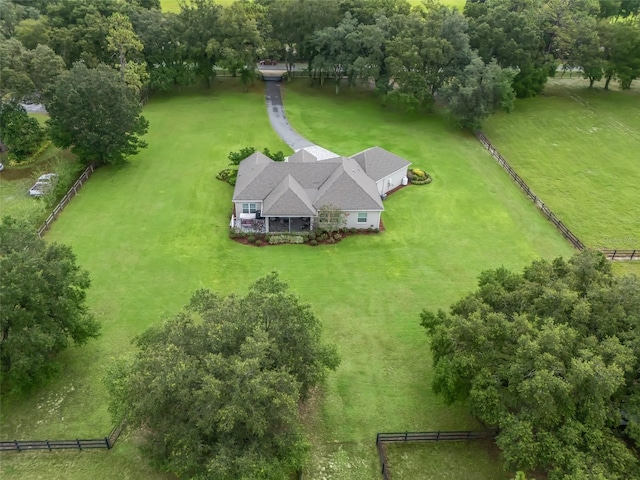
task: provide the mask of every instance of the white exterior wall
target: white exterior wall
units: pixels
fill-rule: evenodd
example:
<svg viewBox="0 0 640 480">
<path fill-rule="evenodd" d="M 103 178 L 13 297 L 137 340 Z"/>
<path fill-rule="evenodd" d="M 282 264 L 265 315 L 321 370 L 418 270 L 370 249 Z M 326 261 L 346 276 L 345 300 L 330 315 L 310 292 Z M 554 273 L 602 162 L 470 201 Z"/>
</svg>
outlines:
<svg viewBox="0 0 640 480">
<path fill-rule="evenodd" d="M 238 218 L 242 212 L 242 205 L 246 203 L 255 203 L 256 205 L 257 210 L 262 210 L 262 202 L 260 201 L 241 201 L 237 202 L 234 202 L 234 209 L 235 217 Z"/>
<path fill-rule="evenodd" d="M 401 185 L 403 177 L 405 177 L 407 172 L 408 167 L 396 171 L 392 174 L 387 176 L 380 180 L 376 182 L 377 187 L 380 194 L 383 194 Z M 391 183 L 390 185 L 389 180 Z"/>
<path fill-rule="evenodd" d="M 362 211 L 359 213 L 367 213 L 367 223 L 357 223 L 358 215 L 359 211 L 348 211 L 347 214 L 346 228 L 356 228 L 360 229 L 375 228 L 380 228 L 380 218 L 381 212 L 377 211 L 371 212 L 373 211 Z"/>
</svg>

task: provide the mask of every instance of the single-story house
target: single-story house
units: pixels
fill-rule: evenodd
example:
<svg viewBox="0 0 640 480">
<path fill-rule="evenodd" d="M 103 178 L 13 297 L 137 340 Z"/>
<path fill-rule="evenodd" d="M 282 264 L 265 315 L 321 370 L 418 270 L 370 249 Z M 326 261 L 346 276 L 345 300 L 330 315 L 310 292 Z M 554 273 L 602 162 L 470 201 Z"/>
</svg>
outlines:
<svg viewBox="0 0 640 480">
<path fill-rule="evenodd" d="M 246 230 L 261 232 L 289 232 L 311 230 L 318 224 L 319 210 L 326 206 L 338 209 L 346 213 L 346 228 L 379 228 L 381 214 L 384 209 L 382 202 L 382 195 L 400 185 L 407 172 L 409 162 L 379 147 L 373 147 L 350 157 L 337 156 L 320 160 L 307 149 L 299 150 L 288 158 L 286 162 L 275 162 L 260 152 L 256 152 L 240 162 L 233 197 L 234 211 L 230 226 Z"/>
</svg>

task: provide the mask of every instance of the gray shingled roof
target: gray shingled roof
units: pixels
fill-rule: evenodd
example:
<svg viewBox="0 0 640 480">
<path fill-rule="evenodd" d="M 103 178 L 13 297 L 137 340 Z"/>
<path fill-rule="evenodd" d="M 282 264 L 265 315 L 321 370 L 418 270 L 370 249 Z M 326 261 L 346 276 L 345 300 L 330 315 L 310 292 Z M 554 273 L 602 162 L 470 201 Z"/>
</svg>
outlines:
<svg viewBox="0 0 640 480">
<path fill-rule="evenodd" d="M 260 152 L 256 152 L 240 162 L 238 173 L 234 190 L 234 201 L 236 193 L 244 191 L 254 179 L 258 178 L 261 173 L 265 170 L 268 165 L 274 163 L 270 158 Z M 251 200 L 260 200 L 264 197 L 245 197 L 242 199 Z"/>
<path fill-rule="evenodd" d="M 280 183 L 285 176 L 292 175 L 305 190 L 317 190 L 326 180 L 342 160 L 336 159 L 319 162 L 309 163 L 271 162 L 263 169 L 258 169 L 251 163 L 245 166 L 244 159 L 240 164 L 233 199 L 234 201 L 245 200 L 262 200 Z"/>
<path fill-rule="evenodd" d="M 300 184 L 289 174 L 282 180 L 264 200 L 262 214 L 273 216 L 294 216 L 298 215 L 307 216 L 317 216 L 317 211 L 313 206 L 307 194 Z"/>
<path fill-rule="evenodd" d="M 384 210 L 379 193 L 375 184 L 370 177 L 367 176 L 357 163 L 352 159 L 343 157 L 341 163 L 318 191 L 318 197 L 314 204 L 317 208 L 326 204 L 330 204 L 333 206 L 342 210 Z"/>
<path fill-rule="evenodd" d="M 272 216 L 315 216 L 319 207 L 328 204 L 344 210 L 355 210 L 380 211 L 384 210 L 375 182 L 371 179 L 353 158 L 338 157 L 321 161 L 304 161 L 305 154 L 300 154 L 302 161 L 276 162 L 257 152 L 240 163 L 233 198 L 233 202 L 246 201 L 263 201 L 262 214 Z"/>
<path fill-rule="evenodd" d="M 363 168 L 367 175 L 377 182 L 379 180 L 403 168 L 407 167 L 412 163 L 378 146 L 375 146 L 355 154 L 351 156 Z"/>
<path fill-rule="evenodd" d="M 305 163 L 317 162 L 318 160 L 316 157 L 304 149 L 300 149 L 292 155 L 288 157 L 287 161 L 293 163 Z"/>
</svg>

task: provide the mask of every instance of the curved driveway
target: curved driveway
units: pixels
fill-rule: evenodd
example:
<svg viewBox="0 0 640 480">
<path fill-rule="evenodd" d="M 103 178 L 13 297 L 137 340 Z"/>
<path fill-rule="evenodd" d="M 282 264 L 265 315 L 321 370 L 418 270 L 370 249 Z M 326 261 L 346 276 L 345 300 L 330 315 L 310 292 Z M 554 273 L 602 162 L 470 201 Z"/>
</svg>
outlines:
<svg viewBox="0 0 640 480">
<path fill-rule="evenodd" d="M 281 91 L 281 83 L 273 81 L 265 81 L 265 96 L 268 115 L 273 128 L 280 137 L 295 151 L 305 147 L 314 146 L 314 144 L 297 133 L 290 125 L 286 117 L 282 100 Z"/>
</svg>

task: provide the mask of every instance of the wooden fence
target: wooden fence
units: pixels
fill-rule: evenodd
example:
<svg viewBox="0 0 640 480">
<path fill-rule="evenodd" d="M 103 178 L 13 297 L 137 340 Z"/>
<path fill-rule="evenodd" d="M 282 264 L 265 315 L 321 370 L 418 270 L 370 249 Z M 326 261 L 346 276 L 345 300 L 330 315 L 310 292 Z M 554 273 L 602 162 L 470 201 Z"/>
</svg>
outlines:
<svg viewBox="0 0 640 480">
<path fill-rule="evenodd" d="M 97 439 L 54 440 L 31 441 L 27 440 L 0 441 L 0 452 L 7 451 L 14 451 L 21 452 L 26 451 L 45 450 L 49 451 L 65 449 L 77 449 L 81 450 L 88 449 L 105 449 L 110 450 L 118 439 L 123 429 L 123 424 L 112 429 L 108 436 Z"/>
<path fill-rule="evenodd" d="M 41 237 L 50 229 L 51 225 L 57 218 L 71 200 L 77 193 L 95 170 L 95 164 L 90 164 L 84 171 L 69 190 L 47 218 L 44 223 L 38 230 L 38 235 Z"/>
<path fill-rule="evenodd" d="M 392 433 L 378 433 L 376 437 L 376 442 L 380 463 L 381 473 L 384 480 L 390 480 L 391 474 L 387 457 L 385 443 L 408 442 L 426 442 L 449 441 L 459 441 L 474 440 L 492 438 L 496 435 L 496 431 L 434 431 L 432 432 L 414 432 Z"/>
<path fill-rule="evenodd" d="M 632 250 L 610 249 L 601 249 L 600 251 L 610 260 L 620 260 L 631 261 L 633 260 L 640 261 L 640 250 Z"/>
<path fill-rule="evenodd" d="M 531 189 L 502 156 L 481 131 L 477 130 L 475 135 L 491 154 L 521 188 L 525 193 L 543 213 L 548 220 L 552 222 L 569 242 L 578 250 L 583 250 L 585 246 L 557 217 Z"/>
</svg>

